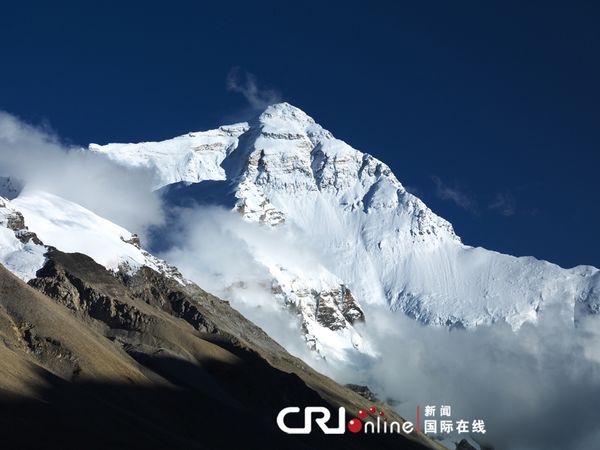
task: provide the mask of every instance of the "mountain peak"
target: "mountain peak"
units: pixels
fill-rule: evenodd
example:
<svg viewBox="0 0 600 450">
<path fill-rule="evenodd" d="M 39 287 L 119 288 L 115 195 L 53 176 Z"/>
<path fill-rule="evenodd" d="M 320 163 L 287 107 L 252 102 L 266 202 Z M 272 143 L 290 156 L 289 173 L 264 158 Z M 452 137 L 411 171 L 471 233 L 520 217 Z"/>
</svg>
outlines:
<svg viewBox="0 0 600 450">
<path fill-rule="evenodd" d="M 315 124 L 314 119 L 306 114 L 306 113 L 299 108 L 285 102 L 269 105 L 259 116 L 260 123 L 271 122 L 274 120 L 280 120 L 284 122 L 297 122 L 305 124 Z"/>
<path fill-rule="evenodd" d="M 299 108 L 287 102 L 279 102 L 267 106 L 261 114 L 268 114 L 276 116 L 308 116 L 305 112 Z"/>
</svg>

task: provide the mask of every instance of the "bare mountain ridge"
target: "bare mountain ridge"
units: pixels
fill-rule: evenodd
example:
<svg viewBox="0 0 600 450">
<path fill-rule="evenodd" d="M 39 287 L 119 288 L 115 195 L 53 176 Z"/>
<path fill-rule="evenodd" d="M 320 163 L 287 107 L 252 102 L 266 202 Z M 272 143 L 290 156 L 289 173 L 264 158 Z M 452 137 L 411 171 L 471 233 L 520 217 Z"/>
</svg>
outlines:
<svg viewBox="0 0 600 450">
<path fill-rule="evenodd" d="M 194 285 L 185 286 L 149 268 L 143 268 L 134 275 L 122 273 L 116 276 L 85 255 L 64 253 L 50 248 L 45 266 L 28 285 L 0 267 L 0 376 L 1 402 L 13 412 L 2 416 L 7 426 L 4 442 L 12 442 L 20 448 L 37 448 L 41 445 L 64 448 L 119 448 L 143 446 L 150 448 L 230 448 L 232 440 L 258 445 L 268 440 L 273 445 L 289 448 L 352 448 L 365 444 L 363 436 L 345 436 L 334 442 L 323 435 L 299 438 L 284 435 L 275 428 L 275 415 L 283 406 L 320 404 L 332 407 L 343 406 L 352 411 L 365 406 L 365 399 L 313 370 L 287 352 L 225 302 L 206 293 Z M 384 448 L 437 448 L 428 438 L 416 435 L 408 439 L 398 436 L 368 439 Z M 24 432 L 33 425 L 40 432 L 33 434 Z M 382 406 L 392 417 L 399 419 L 390 409 Z"/>
</svg>

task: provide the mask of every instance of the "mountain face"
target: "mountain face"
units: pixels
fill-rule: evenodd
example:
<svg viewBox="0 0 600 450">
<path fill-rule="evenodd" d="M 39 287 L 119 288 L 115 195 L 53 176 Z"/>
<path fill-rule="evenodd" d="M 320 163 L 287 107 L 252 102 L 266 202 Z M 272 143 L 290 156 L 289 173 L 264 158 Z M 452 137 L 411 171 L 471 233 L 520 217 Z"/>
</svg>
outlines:
<svg viewBox="0 0 600 450">
<path fill-rule="evenodd" d="M 526 322 L 536 322 L 539 313 L 548 307 L 558 308 L 576 322 L 581 315 L 600 312 L 600 272 L 596 268 L 584 266 L 566 270 L 556 265 L 529 257 L 519 258 L 463 244 L 449 223 L 435 214 L 419 199 L 408 192 L 384 163 L 336 138 L 302 111 L 284 102 L 270 107 L 254 120 L 205 132 L 193 133 L 163 142 L 127 144 L 90 145 L 90 150 L 101 153 L 122 164 L 154 168 L 166 198 L 180 205 L 186 197 L 196 202 L 217 204 L 238 212 L 246 221 L 261 224 L 277 233 L 292 233 L 319 256 L 319 262 L 308 270 L 281 254 L 273 254 L 255 243 L 252 247 L 257 264 L 269 271 L 273 293 L 299 315 L 307 340 L 311 346 L 327 356 L 342 348 L 371 352 L 368 341 L 354 326 L 368 319 L 368 305 L 383 305 L 392 311 L 401 312 L 425 324 L 465 328 L 505 321 L 516 329 Z"/>
<path fill-rule="evenodd" d="M 64 199 L 41 192 L 29 192 L 14 200 L 3 199 L 0 206 L 3 260 L 0 269 L 0 403 L 3 407 L 4 445 L 11 448 L 179 448 L 184 449 L 228 448 L 237 443 L 256 448 L 267 443 L 275 448 L 363 448 L 367 443 L 362 436 L 344 435 L 328 441 L 324 435 L 287 436 L 277 430 L 274 419 L 282 407 L 323 405 L 332 409 L 344 406 L 350 412 L 378 402 L 366 399 L 317 372 L 288 352 L 229 305 L 185 279 L 174 269 L 140 249 L 138 242 L 125 230 Z M 389 435 L 367 436 L 368 443 L 379 448 L 428 449 L 443 448 L 425 436 L 414 432 L 411 436 Z M 95 256 L 62 252 L 28 229 L 21 212 L 31 218 L 41 235 L 61 244 L 84 247 Z M 74 239 L 62 238 L 50 225 L 64 228 Z M 391 420 L 403 421 L 387 406 L 379 404 Z M 61 222 L 68 215 L 81 228 Z M 103 241 L 110 251 L 99 249 L 98 243 Z"/>
</svg>

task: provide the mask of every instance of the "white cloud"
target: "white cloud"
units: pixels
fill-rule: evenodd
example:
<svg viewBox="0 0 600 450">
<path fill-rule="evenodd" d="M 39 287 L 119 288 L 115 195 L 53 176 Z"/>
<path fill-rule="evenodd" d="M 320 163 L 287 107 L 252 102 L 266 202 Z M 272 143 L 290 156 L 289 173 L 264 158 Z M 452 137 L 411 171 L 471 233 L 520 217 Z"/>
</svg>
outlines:
<svg viewBox="0 0 600 450">
<path fill-rule="evenodd" d="M 259 88 L 257 83 L 256 78 L 253 74 L 246 72 L 237 67 L 233 67 L 230 71 L 227 78 L 227 88 L 228 90 L 242 94 L 246 99 L 251 108 L 255 110 L 262 110 L 270 105 L 281 101 L 281 96 L 277 91 L 270 89 L 263 89 Z"/>
<path fill-rule="evenodd" d="M 493 201 L 488 208 L 497 212 L 505 217 L 509 217 L 515 214 L 516 210 L 516 201 L 514 197 L 511 193 L 507 192 L 502 192 L 497 194 Z"/>
<path fill-rule="evenodd" d="M 450 404 L 453 409 L 453 419 L 484 419 L 487 430 L 486 436 L 474 435 L 481 443 L 508 450 L 564 450 L 585 450 L 600 436 L 597 425 L 600 421 L 600 409 L 596 406 L 600 394 L 600 359 L 595 349 L 600 348 L 600 317 L 590 316 L 575 329 L 570 320 L 563 320 L 557 312 L 549 310 L 542 314 L 538 324 L 527 324 L 515 333 L 510 326 L 501 323 L 472 330 L 452 330 L 421 325 L 408 317 L 366 304 L 366 323 L 363 331 L 375 340 L 380 357 L 363 363 L 362 368 L 329 367 L 329 374 L 340 381 L 367 384 L 383 399 L 393 404 L 409 420 L 415 420 L 415 406 Z"/>
<path fill-rule="evenodd" d="M 208 292 L 227 300 L 246 317 L 260 326 L 268 324 L 268 334 L 292 353 L 310 362 L 316 355 L 308 349 L 303 338 L 298 319 L 290 313 L 288 308 L 272 291 L 272 276 L 266 266 L 258 260 L 259 253 L 280 255 L 283 263 L 288 258 L 304 266 L 314 265 L 306 246 L 300 245 L 273 230 L 246 221 L 237 213 L 218 207 L 198 206 L 194 208 L 174 208 L 169 215 L 171 220 L 155 238 L 162 244 L 168 242 L 169 249 L 163 252 L 159 256 L 179 268 L 183 275 L 192 280 Z"/>
<path fill-rule="evenodd" d="M 440 199 L 450 201 L 454 203 L 461 208 L 474 213 L 477 211 L 477 203 L 474 197 L 466 191 L 458 187 L 451 187 L 445 184 L 439 177 L 434 175 L 435 176 L 430 176 L 436 187 L 436 194 Z"/>
<path fill-rule="evenodd" d="M 130 169 L 117 165 L 104 156 L 81 149 L 69 147 L 62 144 L 56 135 L 44 129 L 27 124 L 10 114 L 0 111 L 0 176 L 9 176 L 22 179 L 28 187 L 47 191 L 75 202 L 112 221 L 134 232 L 143 233 L 149 225 L 161 223 L 163 219 L 160 197 L 151 190 L 154 174 L 141 169 Z"/>
</svg>

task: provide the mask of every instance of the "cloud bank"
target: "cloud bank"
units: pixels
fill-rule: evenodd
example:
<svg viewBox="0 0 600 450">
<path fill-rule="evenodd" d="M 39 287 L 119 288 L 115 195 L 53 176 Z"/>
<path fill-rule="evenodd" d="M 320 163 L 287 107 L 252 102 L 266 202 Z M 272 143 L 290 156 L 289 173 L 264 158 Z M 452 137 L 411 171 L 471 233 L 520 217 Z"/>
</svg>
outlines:
<svg viewBox="0 0 600 450">
<path fill-rule="evenodd" d="M 44 190 L 78 203 L 96 213 L 134 232 L 143 233 L 150 225 L 162 223 L 163 217 L 161 201 L 158 195 L 152 192 L 154 174 L 146 170 L 125 168 L 114 163 L 104 156 L 82 149 L 69 147 L 62 144 L 56 135 L 44 129 L 25 123 L 9 113 L 0 111 L 0 176 L 9 176 L 22 180 L 27 188 Z"/>
<path fill-rule="evenodd" d="M 453 419 L 484 419 L 487 427 L 486 436 L 472 435 L 476 439 L 497 449 L 521 450 L 562 449 L 581 450 L 588 449 L 591 442 L 600 442 L 600 411 L 595 402 L 600 398 L 599 317 L 589 317 L 577 328 L 554 311 L 545 311 L 537 325 L 527 324 L 515 333 L 506 323 L 469 330 L 450 330 L 427 327 L 399 314 L 392 314 L 387 310 L 368 307 L 366 313 L 369 320 L 364 331 L 375 339 L 381 357 L 364 363 L 362 370 L 349 377 L 346 371 L 335 368 L 330 372 L 338 379 L 356 378 L 355 382 L 366 383 L 410 419 L 415 418 L 415 405 L 453 405 Z"/>
</svg>

